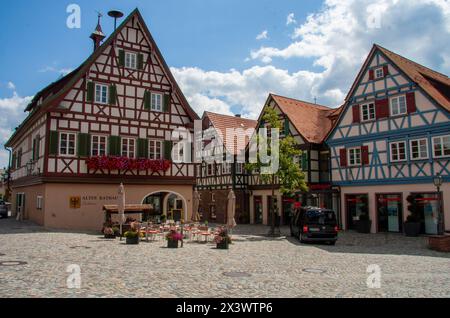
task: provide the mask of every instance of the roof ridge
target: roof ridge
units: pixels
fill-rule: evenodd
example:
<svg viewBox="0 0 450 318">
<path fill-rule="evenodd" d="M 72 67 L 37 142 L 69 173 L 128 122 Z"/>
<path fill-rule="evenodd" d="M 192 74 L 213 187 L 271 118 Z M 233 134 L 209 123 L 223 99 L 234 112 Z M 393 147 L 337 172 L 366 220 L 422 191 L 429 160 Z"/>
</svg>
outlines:
<svg viewBox="0 0 450 318">
<path fill-rule="evenodd" d="M 382 45 L 375 44 L 376 47 L 383 51 L 383 50 L 400 58 L 406 62 L 414 65 L 436 74 L 444 77 L 448 79 L 449 77 L 445 74 L 437 71 L 421 64 L 408 58 L 390 50 L 381 46 Z"/>
<path fill-rule="evenodd" d="M 291 100 L 302 103 L 306 104 L 313 107 L 322 107 L 327 108 L 326 110 L 334 110 L 331 107 L 320 104 L 314 103 L 307 101 L 294 98 L 289 97 L 276 94 L 272 93 L 269 94 L 275 97 L 279 97 Z M 320 110 L 324 110 L 325 109 L 318 109 Z"/>
</svg>

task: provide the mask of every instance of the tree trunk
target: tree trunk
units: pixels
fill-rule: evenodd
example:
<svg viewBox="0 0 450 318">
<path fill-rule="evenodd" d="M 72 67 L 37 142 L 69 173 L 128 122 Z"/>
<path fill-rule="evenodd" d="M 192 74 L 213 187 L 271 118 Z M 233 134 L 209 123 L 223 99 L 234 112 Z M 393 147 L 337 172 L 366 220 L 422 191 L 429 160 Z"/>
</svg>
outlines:
<svg viewBox="0 0 450 318">
<path fill-rule="evenodd" d="M 273 173 L 272 178 L 272 186 L 271 200 L 271 205 L 270 209 L 272 214 L 271 215 L 271 234 L 274 235 L 275 235 L 275 212 L 274 205 L 275 187 L 275 176 Z"/>
</svg>

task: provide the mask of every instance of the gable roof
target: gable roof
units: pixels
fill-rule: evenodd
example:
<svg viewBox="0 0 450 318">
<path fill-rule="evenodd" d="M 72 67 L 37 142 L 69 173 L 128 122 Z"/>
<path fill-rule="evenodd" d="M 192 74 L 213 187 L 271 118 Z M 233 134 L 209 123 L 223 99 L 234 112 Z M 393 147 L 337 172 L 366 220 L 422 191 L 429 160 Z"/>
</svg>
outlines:
<svg viewBox="0 0 450 318">
<path fill-rule="evenodd" d="M 211 124 L 216 130 L 220 130 L 223 135 L 223 141 L 224 145 L 229 152 L 234 155 L 245 149 L 249 141 L 247 137 L 245 140 L 245 145 L 237 145 L 237 142 L 231 142 L 227 140 L 226 135 L 226 130 L 231 128 L 236 129 L 240 128 L 244 130 L 251 128 L 255 128 L 258 122 L 255 120 L 233 116 L 220 114 L 207 111 L 205 111 L 203 115 L 203 119 L 208 118 Z"/>
<path fill-rule="evenodd" d="M 376 44 L 373 46 L 378 49 L 385 55 L 398 67 L 413 81 L 416 83 L 439 104 L 448 111 L 450 111 L 450 94 L 448 93 L 450 88 L 450 78 L 447 76 L 408 59 Z M 445 91 L 441 89 L 439 85 L 435 85 L 434 82 L 437 82 L 447 87 L 447 96 Z"/>
<path fill-rule="evenodd" d="M 137 17 L 144 33 L 147 37 L 152 47 L 162 64 L 162 69 L 169 78 L 171 83 L 174 87 L 174 91 L 180 96 L 181 104 L 188 115 L 193 120 L 200 118 L 191 107 L 181 90 L 163 57 L 144 20 L 137 7 L 125 19 L 109 37 L 104 41 L 102 45 L 93 52 L 80 66 L 70 73 L 39 91 L 24 111 L 30 111 L 30 113 L 5 144 L 6 148 L 16 135 L 17 135 L 27 122 L 31 120 L 38 113 L 44 112 L 53 107 L 64 97 L 77 82 L 78 80 L 88 72 L 91 66 L 116 37 L 126 25 L 133 17 Z M 44 99 L 40 105 L 37 103 L 42 96 Z"/>
<path fill-rule="evenodd" d="M 327 135 L 333 124 L 333 115 L 338 114 L 341 109 L 339 108 L 335 109 L 324 106 L 290 98 L 272 94 L 268 95 L 274 100 L 281 110 L 289 119 L 296 129 L 305 140 L 310 143 L 314 143 L 318 144 L 323 142 L 326 135 Z"/>
<path fill-rule="evenodd" d="M 367 68 L 372 57 L 376 50 L 381 51 L 386 57 L 389 60 L 422 89 L 437 103 L 443 108 L 450 112 L 450 77 L 426 67 L 389 50 L 375 43 L 372 48 L 351 87 L 345 99 L 345 103 L 341 107 L 342 109 L 332 128 L 324 139 L 327 139 L 338 124 L 343 113 L 343 109 L 348 102 L 350 97 Z"/>
</svg>

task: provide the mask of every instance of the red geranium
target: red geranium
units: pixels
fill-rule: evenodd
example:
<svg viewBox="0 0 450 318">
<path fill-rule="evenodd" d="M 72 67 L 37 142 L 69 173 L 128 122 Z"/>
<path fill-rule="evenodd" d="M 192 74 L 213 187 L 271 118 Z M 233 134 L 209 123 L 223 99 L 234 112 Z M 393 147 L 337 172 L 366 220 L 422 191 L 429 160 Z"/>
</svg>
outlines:
<svg viewBox="0 0 450 318">
<path fill-rule="evenodd" d="M 167 171 L 171 165 L 171 161 L 162 159 L 161 160 L 141 159 L 136 159 L 124 157 L 94 156 L 96 157 L 91 157 L 86 160 L 86 163 L 89 170 L 105 169 L 112 170 L 151 170 L 152 172 L 161 171 Z"/>
</svg>

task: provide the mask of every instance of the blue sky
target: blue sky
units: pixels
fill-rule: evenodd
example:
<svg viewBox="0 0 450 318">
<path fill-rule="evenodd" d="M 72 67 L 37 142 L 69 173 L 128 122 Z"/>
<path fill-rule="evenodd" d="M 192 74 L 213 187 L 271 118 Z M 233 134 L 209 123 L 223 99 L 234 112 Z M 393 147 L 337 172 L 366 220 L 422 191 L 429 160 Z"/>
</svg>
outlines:
<svg viewBox="0 0 450 318">
<path fill-rule="evenodd" d="M 446 74 L 450 74 L 450 3 L 446 0 L 206 0 L 99 1 L 3 0 L 0 15 L 0 40 L 3 45 L 0 51 L 0 166 L 7 165 L 8 153 L 2 149 L 4 143 L 25 115 L 23 109 L 36 92 L 68 71 L 77 67 L 91 53 L 92 45 L 89 35 L 95 27 L 97 11 L 103 12 L 102 26 L 105 34 L 110 34 L 113 28 L 112 19 L 105 14 L 111 9 L 118 9 L 127 14 L 138 7 L 165 58 L 192 107 L 201 115 L 204 109 L 228 114 L 239 113 L 252 118 L 257 116 L 269 92 L 310 101 L 316 98 L 318 103 L 334 107 L 340 104 L 374 42 L 416 61 Z M 67 6 L 74 3 L 81 7 L 81 29 L 70 29 L 66 26 Z"/>
</svg>

